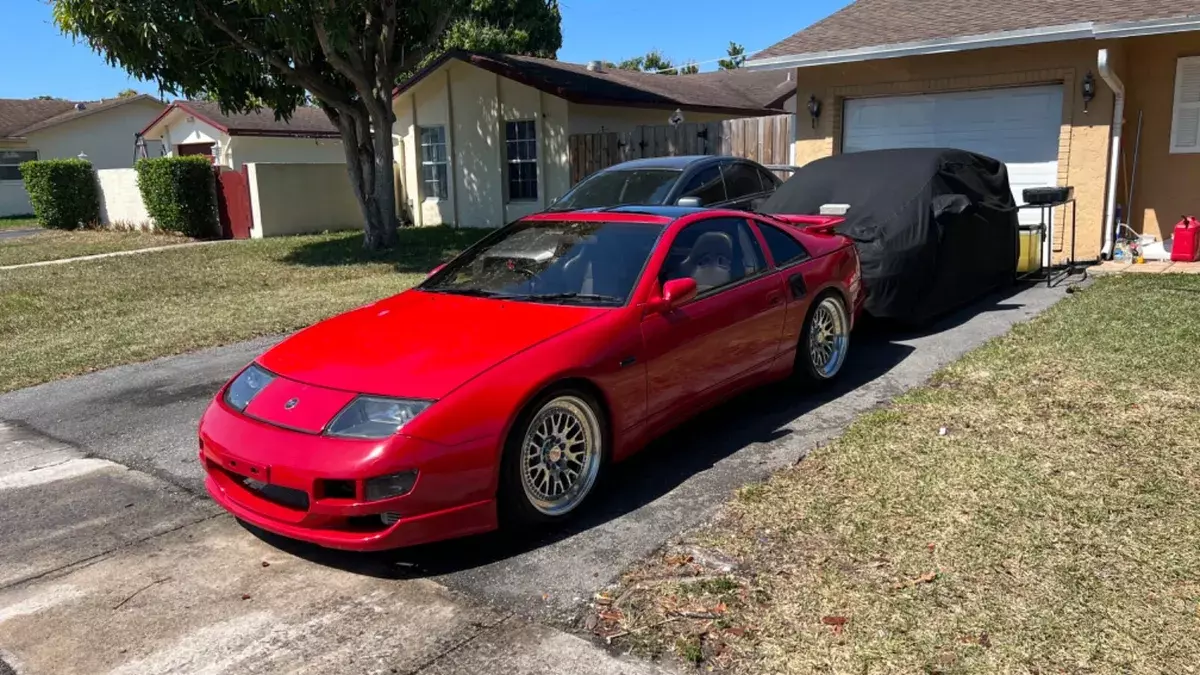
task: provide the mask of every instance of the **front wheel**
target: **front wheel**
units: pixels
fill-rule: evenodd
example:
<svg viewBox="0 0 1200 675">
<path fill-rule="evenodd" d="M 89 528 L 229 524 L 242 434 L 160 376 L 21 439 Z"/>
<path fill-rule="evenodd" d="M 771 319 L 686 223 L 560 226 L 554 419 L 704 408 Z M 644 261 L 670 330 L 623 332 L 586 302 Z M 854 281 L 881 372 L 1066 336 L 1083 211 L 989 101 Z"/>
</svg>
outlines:
<svg viewBox="0 0 1200 675">
<path fill-rule="evenodd" d="M 831 381 L 837 377 L 844 364 L 849 347 L 850 333 L 850 319 L 844 302 L 836 294 L 827 294 L 820 297 L 810 311 L 805 323 L 797 349 L 795 371 L 798 376 L 808 381 L 821 384 Z"/>
<path fill-rule="evenodd" d="M 606 459 L 607 443 L 602 411 L 589 394 L 569 389 L 553 392 L 531 408 L 514 430 L 504 454 L 500 490 L 500 506 L 505 520 L 511 524 L 548 524 L 566 520 L 587 498 L 596 484 Z"/>
</svg>

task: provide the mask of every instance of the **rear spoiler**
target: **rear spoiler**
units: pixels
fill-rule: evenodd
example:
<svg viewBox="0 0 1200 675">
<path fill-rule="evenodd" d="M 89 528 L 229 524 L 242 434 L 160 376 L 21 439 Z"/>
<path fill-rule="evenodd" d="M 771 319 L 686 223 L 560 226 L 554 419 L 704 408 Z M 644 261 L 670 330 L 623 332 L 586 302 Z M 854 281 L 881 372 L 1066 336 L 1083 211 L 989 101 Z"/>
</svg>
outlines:
<svg viewBox="0 0 1200 675">
<path fill-rule="evenodd" d="M 835 227 L 845 221 L 844 217 L 850 207 L 845 204 L 824 204 L 820 210 L 822 215 L 806 215 L 772 214 L 772 217 L 779 221 L 811 231 L 823 234 L 833 234 Z"/>
<path fill-rule="evenodd" d="M 828 216 L 771 214 L 772 219 L 810 231 L 822 234 L 833 234 L 836 226 L 844 222 L 845 218 L 841 216 Z"/>
</svg>

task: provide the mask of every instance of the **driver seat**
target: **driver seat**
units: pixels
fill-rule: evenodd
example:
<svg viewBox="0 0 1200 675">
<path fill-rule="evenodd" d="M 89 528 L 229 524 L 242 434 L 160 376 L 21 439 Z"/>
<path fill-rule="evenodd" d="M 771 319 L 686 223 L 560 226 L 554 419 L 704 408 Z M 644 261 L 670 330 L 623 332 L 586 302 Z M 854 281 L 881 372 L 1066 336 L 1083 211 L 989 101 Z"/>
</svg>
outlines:
<svg viewBox="0 0 1200 675">
<path fill-rule="evenodd" d="M 688 257 L 680 263 L 679 272 L 680 277 L 692 277 L 695 281 L 700 292 L 732 282 L 733 243 L 731 238 L 727 233 L 714 231 L 702 234 L 696 240 Z"/>
</svg>

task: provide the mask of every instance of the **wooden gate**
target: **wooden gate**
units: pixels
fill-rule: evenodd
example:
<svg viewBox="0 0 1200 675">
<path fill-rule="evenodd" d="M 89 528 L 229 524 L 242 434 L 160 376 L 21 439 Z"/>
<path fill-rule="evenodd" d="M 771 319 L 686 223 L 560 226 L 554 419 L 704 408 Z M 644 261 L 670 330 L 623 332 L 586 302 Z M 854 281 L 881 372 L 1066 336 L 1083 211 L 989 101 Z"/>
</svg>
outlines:
<svg viewBox="0 0 1200 675">
<path fill-rule="evenodd" d="M 213 168 L 216 175 L 216 188 L 221 237 L 228 239 L 249 239 L 253 223 L 247 166 L 243 165 L 241 171 L 219 166 Z"/>
<path fill-rule="evenodd" d="M 668 125 L 640 126 L 629 132 L 612 132 L 570 135 L 569 140 L 572 184 L 597 171 L 631 159 L 683 155 L 722 155 L 744 157 L 766 165 L 788 165 L 794 118 L 791 114 L 763 117 L 735 119 L 706 123 L 686 123 L 675 126 Z"/>
</svg>

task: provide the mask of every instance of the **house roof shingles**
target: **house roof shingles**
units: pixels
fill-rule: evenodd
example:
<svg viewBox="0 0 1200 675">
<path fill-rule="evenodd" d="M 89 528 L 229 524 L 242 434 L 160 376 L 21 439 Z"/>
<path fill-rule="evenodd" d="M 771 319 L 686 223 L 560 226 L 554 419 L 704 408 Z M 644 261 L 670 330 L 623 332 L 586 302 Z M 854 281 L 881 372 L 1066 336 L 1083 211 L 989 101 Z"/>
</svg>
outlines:
<svg viewBox="0 0 1200 675">
<path fill-rule="evenodd" d="M 254 136 L 276 136 L 322 138 L 334 138 L 339 136 L 339 132 L 321 109 L 309 107 L 297 108 L 288 120 L 278 120 L 272 110 L 260 110 L 248 113 L 223 113 L 217 103 L 204 101 L 178 100 L 145 128 L 142 133 L 146 133 L 160 122 L 173 110 L 178 109 L 201 118 L 231 135 Z"/>
<path fill-rule="evenodd" d="M 139 95 L 127 98 L 118 98 L 89 102 L 77 102 L 59 99 L 0 99 L 0 138 L 19 138 L 36 131 L 108 110 L 137 101 L 148 101 L 159 103 L 156 99 L 148 95 Z"/>
<path fill-rule="evenodd" d="M 534 57 L 457 51 L 451 51 L 398 87 L 395 94 L 402 93 L 450 59 L 454 58 L 573 102 L 603 105 L 610 104 L 700 110 L 714 110 L 766 115 L 780 112 L 781 101 L 795 92 L 785 73 L 724 71 L 674 76 L 606 68 L 600 71 L 591 71 L 584 65 Z"/>
<path fill-rule="evenodd" d="M 805 29 L 754 55 L 751 60 L 871 47 L 1092 22 L 1109 23 L 1178 18 L 1200 15 L 1200 0 L 859 0 Z"/>
</svg>

